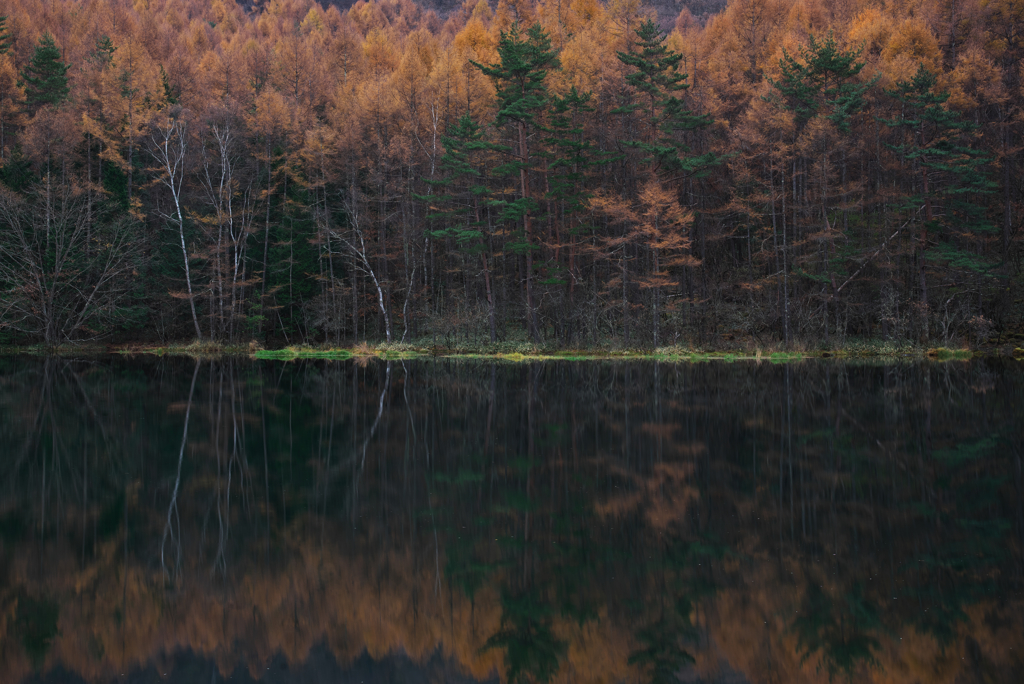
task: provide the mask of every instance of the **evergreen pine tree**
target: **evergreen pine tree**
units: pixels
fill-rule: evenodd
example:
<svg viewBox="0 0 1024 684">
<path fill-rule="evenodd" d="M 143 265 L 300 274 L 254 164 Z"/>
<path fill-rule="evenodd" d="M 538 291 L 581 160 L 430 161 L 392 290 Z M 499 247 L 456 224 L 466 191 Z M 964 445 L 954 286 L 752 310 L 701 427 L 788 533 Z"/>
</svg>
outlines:
<svg viewBox="0 0 1024 684">
<path fill-rule="evenodd" d="M 590 193 L 584 187 L 585 172 L 587 168 L 606 159 L 595 159 L 593 143 L 584 137 L 581 117 L 584 112 L 594 112 L 594 107 L 589 104 L 593 95 L 589 92 L 580 93 L 574 85 L 564 96 L 554 96 L 551 100 L 550 119 L 547 129 L 550 135 L 546 140 L 551 151 L 546 155 L 549 159 L 549 189 L 546 196 L 560 205 L 562 214 L 570 216 L 585 210 Z"/>
<path fill-rule="evenodd" d="M 90 55 L 91 59 L 97 63 L 102 68 L 108 67 L 112 62 L 113 56 L 117 49 L 107 35 L 102 35 L 97 39 L 95 48 Z"/>
<path fill-rule="evenodd" d="M 435 239 L 453 240 L 460 251 L 481 257 L 489 312 L 490 341 L 496 343 L 496 326 L 493 290 L 484 229 L 486 225 L 481 213 L 481 205 L 486 199 L 489 189 L 482 183 L 483 177 L 476 155 L 493 147 L 483 139 L 483 131 L 469 114 L 464 114 L 452 125 L 441 139 L 445 150 L 437 166 L 443 178 L 425 181 L 438 191 L 438 195 L 416 195 L 416 199 L 427 203 L 431 210 L 426 219 L 439 223 L 442 227 L 428 232 Z"/>
<path fill-rule="evenodd" d="M 628 104 L 615 110 L 619 114 L 635 113 L 644 118 L 647 130 L 644 139 L 624 142 L 627 146 L 639 149 L 648 155 L 647 160 L 654 163 L 660 172 L 702 175 L 719 161 L 714 153 L 695 156 L 689 156 L 690 149 L 680 133 L 705 129 L 713 123 L 711 115 L 698 115 L 688 110 L 678 95 L 690 87 L 686 82 L 688 75 L 677 70 L 683 56 L 671 50 L 665 45 L 666 35 L 652 19 L 646 19 L 636 30 L 638 51 L 632 52 L 617 52 L 618 60 L 636 70 L 626 76 L 626 82 L 636 90 L 641 101 Z"/>
<path fill-rule="evenodd" d="M 0 55 L 6 54 L 12 46 L 12 42 L 11 37 L 7 29 L 6 23 L 8 17 L 5 15 L 0 15 Z"/>
<path fill-rule="evenodd" d="M 845 168 L 846 148 L 843 143 L 850 135 L 853 117 L 864 109 L 864 93 L 877 82 L 877 78 L 862 82 L 856 79 L 866 64 L 859 61 L 861 50 L 842 50 L 830 31 L 823 41 L 811 34 L 807 46 L 801 46 L 796 58 L 783 49 L 783 56 L 779 61 L 780 79 L 766 79 L 783 98 L 783 106 L 794 113 L 795 118 L 794 151 L 804 159 L 793 157 L 794 168 L 815 158 L 820 173 L 815 174 L 817 187 L 810 196 L 805 189 L 802 200 L 808 208 L 804 215 L 809 223 L 820 225 L 819 252 L 811 262 L 823 264 L 822 272 L 812 273 L 798 266 L 795 272 L 822 289 L 824 332 L 828 337 L 829 303 L 838 293 L 835 275 L 845 275 L 846 263 L 835 246 L 840 234 L 835 228 L 849 226 L 847 221 L 840 222 L 838 216 L 845 193 L 833 191 L 844 181 L 832 172 L 834 154 L 842 155 L 840 166 Z M 784 234 L 782 250 L 790 250 L 788 235 Z M 826 125 L 808 126 L 813 119 Z M 791 262 L 787 254 L 785 258 L 787 268 Z M 794 190 L 793 203 L 799 201 Z"/>
<path fill-rule="evenodd" d="M 482 237 L 479 207 L 479 201 L 487 192 L 487 188 L 479 183 L 482 173 L 471 157 L 473 153 L 488 149 L 490 145 L 483 140 L 482 130 L 469 114 L 465 114 L 452 124 L 441 140 L 445 151 L 438 163 L 438 169 L 442 176 L 440 179 L 426 179 L 427 183 L 442 193 L 437 195 L 417 195 L 417 199 L 429 203 L 431 207 L 428 219 L 442 224 L 442 228 L 430 231 L 431 236 L 440 239 L 454 239 L 460 247 L 476 242 Z"/>
<path fill-rule="evenodd" d="M 511 124 L 516 132 L 517 151 L 513 154 L 510 145 L 495 148 L 513 155 L 509 162 L 494 169 L 497 176 L 513 176 L 518 173 L 520 185 L 520 197 L 514 200 L 493 202 L 501 211 L 501 220 L 522 221 L 523 235 L 521 240 L 509 244 L 510 249 L 526 255 L 527 326 L 534 342 L 540 341 L 533 295 L 533 254 L 535 247 L 531 222 L 540 208 L 532 193 L 530 179 L 532 168 L 529 140 L 532 130 L 543 129 L 543 117 L 548 105 L 548 96 L 545 80 L 549 70 L 558 66 L 559 62 L 548 35 L 537 23 L 523 33 L 516 22 L 508 32 L 501 32 L 497 49 L 500 62 L 487 66 L 472 61 L 495 85 L 498 104 L 496 124 Z"/>
<path fill-rule="evenodd" d="M 161 82 L 163 91 L 164 99 L 166 105 L 172 105 L 177 104 L 178 100 L 168 75 L 161 64 L 160 68 Z"/>
<path fill-rule="evenodd" d="M 613 155 L 602 154 L 584 134 L 583 118 L 596 109 L 590 104 L 593 96 L 590 92 L 580 92 L 574 85 L 565 95 L 552 97 L 547 127 L 548 136 L 544 141 L 548 147 L 543 156 L 547 159 L 547 190 L 545 196 L 553 225 L 562 229 L 556 234 L 558 249 L 567 246 L 567 263 L 563 264 L 557 257 L 546 264 L 548 274 L 542 282 L 549 285 L 569 285 L 568 296 L 572 300 L 574 279 L 571 274 L 576 268 L 576 240 L 585 224 L 585 217 L 589 215 L 589 201 L 592 195 L 587 186 L 587 172 L 594 166 L 608 163 Z M 570 272 L 569 277 L 564 276 L 565 268 Z"/>
<path fill-rule="evenodd" d="M 25 90 L 26 103 L 32 114 L 45 105 L 58 106 L 67 99 L 70 91 L 67 77 L 68 65 L 64 64 L 53 38 L 48 32 L 41 37 L 30 63 L 21 74 Z"/>
<path fill-rule="evenodd" d="M 864 107 L 863 95 L 878 79 L 860 83 L 853 81 L 865 66 L 865 62 L 858 62 L 860 50 L 844 51 L 838 46 L 831 31 L 824 40 L 820 41 L 811 35 L 807 46 L 800 46 L 798 59 L 784 50 L 779 64 L 782 76 L 779 80 L 767 79 L 787 100 L 787 107 L 796 113 L 799 126 L 817 115 L 822 115 L 834 124 L 838 132 L 849 133 L 851 118 Z"/>
<path fill-rule="evenodd" d="M 885 124 L 903 132 L 902 142 L 888 146 L 903 160 L 917 167 L 921 177 L 917 192 L 905 198 L 904 209 L 923 208 L 925 215 L 919 237 L 919 273 L 922 305 L 928 306 L 926 267 L 928 261 L 941 260 L 954 269 L 985 273 L 992 269 L 992 263 L 957 245 L 968 241 L 974 233 L 995 233 L 997 229 L 985 215 L 984 208 L 971 199 L 993 192 L 997 186 L 985 173 L 986 156 L 970 146 L 970 136 L 979 127 L 944 106 L 949 97 L 949 92 L 937 90 L 937 77 L 922 64 L 910 80 L 898 82 L 885 92 L 897 103 L 899 115 L 891 120 L 883 120 Z M 929 240 L 938 243 L 933 253 L 928 252 Z"/>
</svg>

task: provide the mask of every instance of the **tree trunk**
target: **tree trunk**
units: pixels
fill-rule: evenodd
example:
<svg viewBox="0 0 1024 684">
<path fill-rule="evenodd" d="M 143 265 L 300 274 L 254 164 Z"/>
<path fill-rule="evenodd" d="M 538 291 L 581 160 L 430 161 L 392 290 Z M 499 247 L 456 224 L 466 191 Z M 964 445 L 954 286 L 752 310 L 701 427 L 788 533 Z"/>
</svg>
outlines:
<svg viewBox="0 0 1024 684">
<path fill-rule="evenodd" d="M 535 344 L 539 344 L 540 340 L 535 311 L 533 293 L 533 256 L 532 252 L 533 244 L 531 223 L 528 209 L 523 216 L 525 236 L 527 245 L 526 256 L 526 275 L 527 321 L 529 332 Z M 519 121 L 518 125 L 519 143 L 522 165 L 520 169 L 521 192 L 524 200 L 529 200 L 529 186 L 526 167 L 529 158 L 525 123 Z"/>
</svg>

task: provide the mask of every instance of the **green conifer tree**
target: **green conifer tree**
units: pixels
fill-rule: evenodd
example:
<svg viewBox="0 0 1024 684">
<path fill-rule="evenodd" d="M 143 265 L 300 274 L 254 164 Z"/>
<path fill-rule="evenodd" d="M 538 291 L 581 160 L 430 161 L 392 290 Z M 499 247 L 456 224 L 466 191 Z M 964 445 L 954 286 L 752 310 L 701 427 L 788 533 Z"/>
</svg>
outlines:
<svg viewBox="0 0 1024 684">
<path fill-rule="evenodd" d="M 839 295 L 835 275 L 845 276 L 845 259 L 840 256 L 835 244 L 838 235 L 837 226 L 848 227 L 847 219 L 840 221 L 837 215 L 842 209 L 845 192 L 833 190 L 843 181 L 830 174 L 838 148 L 843 159 L 838 166 L 845 168 L 846 150 L 841 144 L 850 134 L 854 116 L 864 109 L 864 93 L 878 80 L 859 81 L 858 77 L 866 63 L 859 61 L 861 50 L 842 50 L 830 31 L 823 41 L 811 34 L 807 46 L 801 46 L 796 58 L 784 50 L 779 63 L 781 74 L 779 80 L 767 79 L 777 92 L 783 96 L 783 106 L 794 113 L 796 126 L 794 142 L 807 133 L 803 163 L 809 161 L 811 149 L 821 172 L 814 177 L 817 187 L 813 194 L 804 193 L 803 201 L 817 206 L 804 214 L 820 227 L 819 253 L 810 259 L 811 263 L 822 263 L 822 272 L 812 273 L 798 267 L 796 271 L 804 278 L 822 288 L 823 313 L 822 319 L 827 340 L 829 327 L 829 301 Z M 829 122 L 834 129 L 834 135 L 827 127 L 807 127 L 813 119 Z M 788 235 L 784 234 L 782 250 L 789 251 Z M 795 169 L 799 166 L 801 159 L 796 157 L 791 161 Z M 791 260 L 785 259 L 787 270 Z M 793 203 L 800 201 L 794 196 Z"/>
<path fill-rule="evenodd" d="M 588 224 L 590 192 L 587 184 L 588 172 L 592 167 L 608 163 L 613 155 L 600 153 L 593 142 L 586 137 L 583 124 L 586 116 L 596 110 L 591 104 L 592 96 L 590 92 L 581 92 L 574 86 L 563 96 L 552 96 L 547 126 L 546 149 L 548 187 L 545 196 L 560 249 L 555 255 L 567 255 L 566 263 L 562 263 L 562 258 L 550 259 L 545 266 L 546 276 L 541 282 L 547 285 L 567 285 L 570 308 L 574 292 L 572 273 L 576 270 L 576 251 L 577 237 Z"/>
<path fill-rule="evenodd" d="M 426 219 L 442 226 L 429 232 L 434 239 L 453 240 L 460 251 L 480 257 L 482 266 L 488 303 L 490 341 L 496 342 L 495 306 L 485 230 L 486 222 L 482 217 L 481 206 L 488 194 L 478 154 L 493 147 L 483 139 L 483 131 L 469 114 L 464 114 L 452 125 L 441 139 L 445 151 L 437 164 L 442 178 L 425 180 L 434 189 L 438 191 L 437 195 L 416 195 L 416 199 L 431 207 Z"/>
<path fill-rule="evenodd" d="M 29 65 L 24 69 L 21 75 L 25 91 L 26 103 L 30 111 L 34 113 L 44 106 L 58 106 L 67 100 L 70 92 L 67 75 L 68 67 L 61 59 L 60 52 L 50 34 L 46 32 L 41 38 Z"/>
<path fill-rule="evenodd" d="M 841 134 L 849 133 L 852 117 L 864 107 L 864 93 L 878 81 L 877 77 L 865 82 L 858 82 L 854 80 L 865 66 L 865 62 L 858 62 L 860 50 L 841 50 L 830 31 L 824 40 L 818 40 L 813 34 L 809 38 L 808 46 L 800 46 L 798 57 L 794 57 L 784 50 L 779 63 L 781 76 L 779 80 L 767 79 L 786 99 L 788 108 L 795 112 L 800 126 L 815 116 L 822 115 L 834 124 Z"/>
<path fill-rule="evenodd" d="M 163 91 L 164 100 L 166 105 L 174 105 L 178 103 L 178 99 L 176 95 L 168 74 L 167 74 L 162 65 L 160 67 L 161 83 Z"/>
<path fill-rule="evenodd" d="M 922 64 L 910 80 L 897 82 L 894 87 L 885 91 L 897 106 L 898 116 L 883 123 L 902 132 L 902 139 L 896 144 L 887 145 L 905 162 L 916 168 L 921 178 L 915 192 L 905 197 L 902 209 L 925 210 L 918 241 L 918 263 L 922 305 L 928 305 L 926 266 L 929 261 L 940 261 L 950 268 L 982 274 L 990 272 L 995 264 L 962 247 L 976 234 L 996 233 L 997 228 L 986 216 L 983 207 L 974 201 L 979 196 L 993 192 L 997 186 L 986 174 L 985 166 L 990 159 L 971 146 L 972 135 L 979 127 L 945 106 L 950 93 L 937 89 L 937 77 Z M 936 242 L 935 250 L 929 251 L 929 241 Z"/>
<path fill-rule="evenodd" d="M 589 92 L 580 93 L 574 85 L 564 96 L 555 96 L 551 98 L 550 119 L 547 129 L 550 135 L 545 140 L 550 150 L 546 155 L 549 160 L 549 183 L 548 198 L 559 204 L 564 215 L 571 216 L 585 209 L 590 195 L 584 185 L 586 169 L 595 164 L 605 162 L 604 158 L 595 158 L 595 145 L 585 137 L 581 119 L 584 113 L 596 111 L 590 104 L 593 95 Z"/>
<path fill-rule="evenodd" d="M 673 174 L 702 175 L 719 161 L 716 154 L 692 155 L 684 133 L 705 129 L 713 123 L 711 115 L 697 115 L 688 109 L 678 95 L 690 87 L 686 82 L 688 75 L 678 71 L 682 55 L 671 50 L 665 44 L 666 35 L 653 20 L 647 19 L 636 29 L 637 51 L 617 52 L 618 60 L 636 70 L 626 76 L 626 82 L 637 91 L 639 101 L 616 108 L 615 114 L 636 114 L 644 120 L 645 132 L 641 140 L 625 141 L 626 145 L 643 151 L 659 172 Z"/>
<path fill-rule="evenodd" d="M 508 32 L 501 32 L 497 49 L 500 62 L 490 65 L 471 62 L 491 79 L 495 86 L 498 103 L 497 125 L 509 124 L 514 128 L 517 149 L 513 153 L 513 146 L 494 147 L 512 156 L 509 162 L 494 169 L 495 176 L 519 176 L 520 195 L 517 199 L 492 202 L 501 210 L 501 219 L 513 222 L 522 221 L 523 230 L 522 239 L 507 245 L 513 250 L 526 255 L 526 274 L 527 324 L 531 336 L 536 343 L 540 340 L 533 294 L 535 241 L 531 223 L 540 209 L 531 187 L 533 167 L 529 140 L 532 132 L 538 129 L 543 130 L 543 120 L 549 101 L 545 80 L 549 70 L 560 65 L 547 33 L 537 24 L 522 32 L 518 23 L 514 23 Z"/>
<path fill-rule="evenodd" d="M 112 42 L 110 38 L 106 35 L 102 35 L 97 39 L 95 48 L 90 55 L 91 59 L 97 63 L 102 68 L 108 67 L 112 62 L 114 54 L 118 48 Z"/>
<path fill-rule="evenodd" d="M 8 17 L 5 15 L 0 15 L 0 55 L 6 54 L 12 48 L 12 40 L 7 28 L 6 23 Z"/>
</svg>

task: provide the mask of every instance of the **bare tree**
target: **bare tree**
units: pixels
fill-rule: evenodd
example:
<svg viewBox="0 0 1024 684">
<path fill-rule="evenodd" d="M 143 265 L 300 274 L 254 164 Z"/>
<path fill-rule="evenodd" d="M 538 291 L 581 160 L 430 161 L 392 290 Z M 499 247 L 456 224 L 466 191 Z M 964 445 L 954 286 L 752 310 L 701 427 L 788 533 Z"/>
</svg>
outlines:
<svg viewBox="0 0 1024 684">
<path fill-rule="evenodd" d="M 392 342 L 392 334 L 390 316 L 382 285 L 372 265 L 361 223 L 362 216 L 359 210 L 358 191 L 353 187 L 351 193 L 351 201 L 345 203 L 350 225 L 350 230 L 344 233 L 340 231 L 333 231 L 335 237 L 347 250 L 353 258 L 353 265 L 355 269 L 369 276 L 374 284 L 377 293 L 378 305 L 384 318 L 386 339 L 388 343 Z"/>
<path fill-rule="evenodd" d="M 55 184 L 48 174 L 40 186 L 23 196 L 0 186 L 0 327 L 39 337 L 50 346 L 73 340 L 96 339 L 105 332 L 106 326 L 125 314 L 120 304 L 128 293 L 139 243 L 132 239 L 133 220 L 127 216 L 93 226 L 85 190 L 66 183 Z"/>
<path fill-rule="evenodd" d="M 215 213 L 209 220 L 216 223 L 216 235 L 209 238 L 215 245 L 212 289 L 216 289 L 217 308 L 220 316 L 221 332 L 233 339 L 235 335 L 234 322 L 243 312 L 241 289 L 245 282 L 246 251 L 247 237 L 252 231 L 252 224 L 255 217 L 255 190 L 250 177 L 238 195 L 243 182 L 237 168 L 239 155 L 235 149 L 235 136 L 230 122 L 210 124 L 209 138 L 202 143 L 200 183 L 207 202 Z"/>
<path fill-rule="evenodd" d="M 150 152 L 160 166 L 160 173 L 157 180 L 170 190 L 175 211 L 171 215 L 160 213 L 164 219 L 176 223 L 184 262 L 188 298 L 197 339 L 201 340 L 202 336 L 195 307 L 188 252 L 184 234 L 184 220 L 182 210 L 182 187 L 185 175 L 185 166 L 187 151 L 186 122 L 179 116 L 172 116 L 154 126 L 150 139 Z"/>
</svg>

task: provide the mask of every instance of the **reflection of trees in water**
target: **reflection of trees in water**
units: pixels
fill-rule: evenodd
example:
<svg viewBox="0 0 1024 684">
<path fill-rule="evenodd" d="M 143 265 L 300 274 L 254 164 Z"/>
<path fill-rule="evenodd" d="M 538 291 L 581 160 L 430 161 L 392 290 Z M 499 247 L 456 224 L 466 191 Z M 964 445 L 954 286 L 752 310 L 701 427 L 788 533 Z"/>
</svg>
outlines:
<svg viewBox="0 0 1024 684">
<path fill-rule="evenodd" d="M 88 613 L 75 612 L 93 633 L 65 631 L 37 648 L 73 662 L 79 639 L 83 671 L 98 672 L 185 642 L 246 662 L 278 650 L 300 657 L 309 644 L 325 641 L 338 653 L 358 654 L 364 646 L 431 654 L 439 643 L 475 673 L 485 674 L 499 653 L 509 680 L 584 679 L 599 672 L 666 682 L 690 661 L 712 673 L 721 654 L 753 680 L 791 681 L 822 676 L 862 677 L 901 665 L 901 642 L 969 650 L 976 666 L 1004 673 L 992 644 L 1021 623 L 1013 608 L 992 603 L 1022 577 L 1019 407 L 1024 391 L 1019 370 L 974 364 L 937 366 L 562 364 L 503 366 L 459 363 L 271 364 L 236 361 L 42 359 L 7 363 L 0 374 L 0 516 L 4 607 L 50 600 L 68 611 L 94 594 Z M 28 657 L 5 644 L 4 661 Z M 3 618 L 0 637 L 17 629 L 12 618 Z M 205 615 L 202 638 L 190 622 Z"/>
<path fill-rule="evenodd" d="M 791 626 L 798 639 L 798 648 L 804 660 L 815 654 L 820 654 L 830 680 L 839 674 L 849 674 L 862 664 L 874 666 L 878 664 L 874 654 L 880 647 L 878 635 L 884 630 L 877 606 L 864 599 L 862 586 L 856 585 L 846 594 L 837 598 L 828 595 L 817 586 L 810 584 Z"/>
<path fill-rule="evenodd" d="M 484 650 L 499 649 L 504 653 L 506 681 L 516 684 L 523 682 L 548 682 L 557 672 L 567 649 L 566 642 L 556 637 L 552 627 L 554 612 L 550 604 L 535 591 L 523 591 L 515 594 L 509 589 L 503 589 L 501 593 L 502 616 L 499 630 L 490 636 L 485 643 Z"/>
</svg>

